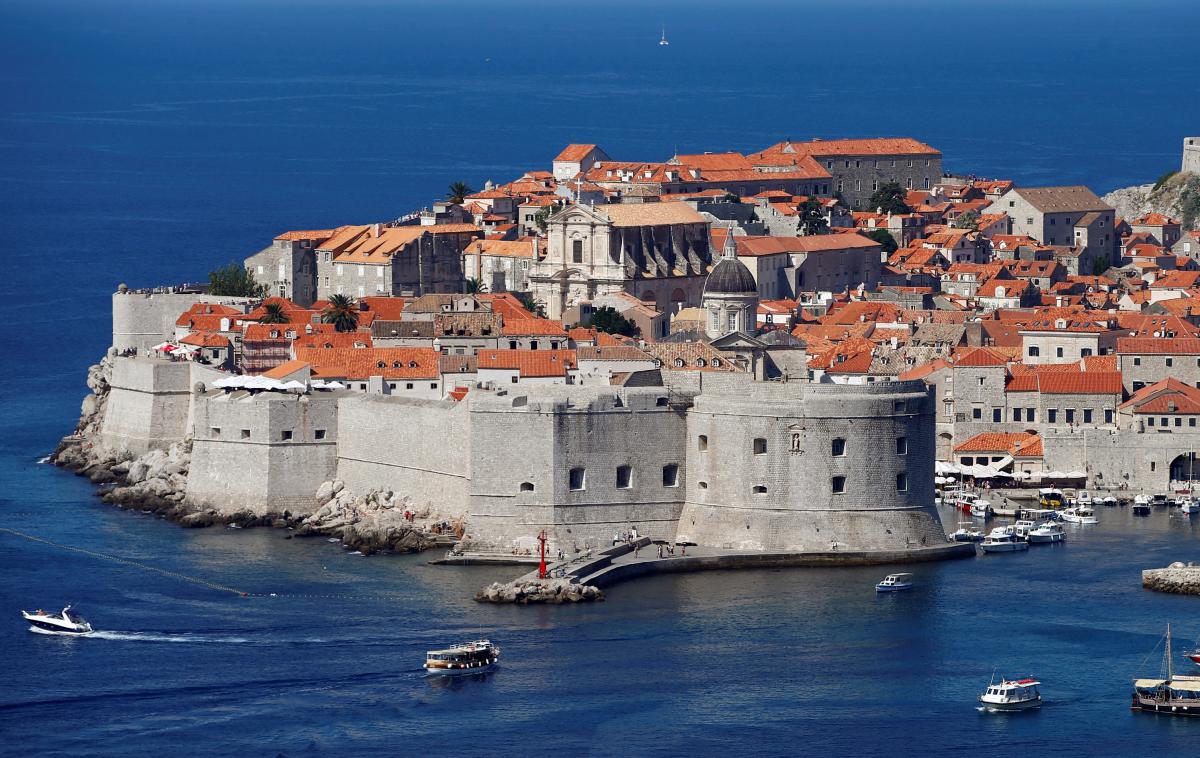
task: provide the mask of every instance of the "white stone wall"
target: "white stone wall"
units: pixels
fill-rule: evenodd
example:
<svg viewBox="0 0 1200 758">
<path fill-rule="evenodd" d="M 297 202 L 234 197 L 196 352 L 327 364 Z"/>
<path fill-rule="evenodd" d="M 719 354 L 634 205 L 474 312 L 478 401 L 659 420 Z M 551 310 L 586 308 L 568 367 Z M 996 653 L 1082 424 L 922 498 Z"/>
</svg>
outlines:
<svg viewBox="0 0 1200 758">
<path fill-rule="evenodd" d="M 245 312 L 250 301 L 246 298 L 219 297 L 199 294 L 117 292 L 112 295 L 112 308 L 113 330 L 112 344 L 119 352 L 131 348 L 143 350 L 175 337 L 175 323 L 181 314 L 196 303 L 218 303 L 232 306 Z"/>
</svg>

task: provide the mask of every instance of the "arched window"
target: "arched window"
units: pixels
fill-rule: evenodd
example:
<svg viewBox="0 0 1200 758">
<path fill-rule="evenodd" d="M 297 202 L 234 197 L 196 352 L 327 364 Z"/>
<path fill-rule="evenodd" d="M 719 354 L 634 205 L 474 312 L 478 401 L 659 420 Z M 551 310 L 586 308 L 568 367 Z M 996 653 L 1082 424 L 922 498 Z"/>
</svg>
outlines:
<svg viewBox="0 0 1200 758">
<path fill-rule="evenodd" d="M 846 440 L 842 438 L 834 438 L 831 445 L 832 455 L 840 457 L 845 455 L 846 449 Z"/>
<path fill-rule="evenodd" d="M 674 366 L 678 368 L 684 367 L 685 363 L 682 358 L 676 358 L 674 361 Z"/>
<path fill-rule="evenodd" d="M 707 364 L 706 360 L 702 358 L 700 358 L 696 360 L 696 366 L 702 368 L 706 366 Z"/>
<path fill-rule="evenodd" d="M 398 368 L 402 367 L 402 365 L 401 361 L 397 360 L 398 361 L 393 361 L 392 367 L 394 368 Z"/>
<path fill-rule="evenodd" d="M 640 299 L 645 302 L 656 302 L 656 293 L 653 291 L 644 291 Z"/>
<path fill-rule="evenodd" d="M 416 361 L 411 361 L 408 363 L 408 367 L 414 369 L 418 367 L 418 365 Z"/>
<path fill-rule="evenodd" d="M 715 369 L 716 368 L 721 366 L 721 360 L 717 358 L 713 358 L 712 361 L 712 365 Z"/>
<path fill-rule="evenodd" d="M 686 296 L 685 292 L 681 289 L 676 288 L 672 293 L 671 298 L 672 302 L 679 303 L 686 301 Z"/>
<path fill-rule="evenodd" d="M 708 450 L 708 439 L 707 435 L 698 435 L 698 450 L 703 452 Z"/>
<path fill-rule="evenodd" d="M 527 481 L 521 483 L 519 488 L 521 492 L 532 492 L 536 489 L 533 483 Z"/>
<path fill-rule="evenodd" d="M 383 361 L 381 360 L 377 362 L 376 366 L 379 368 L 385 368 L 387 364 Z"/>
</svg>

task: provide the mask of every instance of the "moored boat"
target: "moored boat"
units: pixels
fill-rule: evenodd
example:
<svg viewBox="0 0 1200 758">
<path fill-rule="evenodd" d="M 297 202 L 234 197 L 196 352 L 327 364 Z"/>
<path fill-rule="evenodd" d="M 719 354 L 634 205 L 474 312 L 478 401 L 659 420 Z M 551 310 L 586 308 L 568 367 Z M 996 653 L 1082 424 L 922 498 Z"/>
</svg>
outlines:
<svg viewBox="0 0 1200 758">
<path fill-rule="evenodd" d="M 489 669 L 497 663 L 500 656 L 500 649 L 486 638 L 445 649 L 428 651 L 424 667 L 429 674 L 444 675 L 474 673 Z"/>
<path fill-rule="evenodd" d="M 1000 683 L 989 682 L 987 690 L 979 697 L 979 701 L 985 709 L 993 711 L 1019 711 L 1032 709 L 1042 706 L 1042 699 L 1040 693 L 1040 682 L 1032 677 L 1018 680 L 1006 680 L 1002 679 Z"/>
<path fill-rule="evenodd" d="M 984 518 L 989 518 L 992 514 L 992 507 L 989 501 L 981 499 L 974 499 L 970 506 L 970 513 L 973 517 Z"/>
<path fill-rule="evenodd" d="M 954 532 L 949 535 L 952 541 L 959 542 L 977 542 L 982 540 L 984 536 L 982 532 L 975 528 L 974 522 L 959 522 L 959 528 Z"/>
<path fill-rule="evenodd" d="M 1032 544 L 1040 544 L 1061 542 L 1065 540 L 1065 535 L 1061 525 L 1054 522 L 1046 522 L 1037 525 L 1030 530 L 1027 537 L 1027 541 Z"/>
<path fill-rule="evenodd" d="M 34 633 L 68 636 L 85 636 L 91 634 L 93 630 L 90 624 L 80 616 L 70 613 L 72 605 L 67 605 L 58 615 L 39 609 L 32 613 L 22 610 L 22 615 L 30 624 L 29 630 Z"/>
<path fill-rule="evenodd" d="M 1017 537 L 1013 526 L 994 528 L 980 544 L 982 551 L 991 553 L 1024 551 L 1028 549 L 1028 543 Z"/>
<path fill-rule="evenodd" d="M 1200 503 L 1197 502 L 1196 499 L 1190 496 L 1186 496 L 1177 501 L 1178 506 L 1181 513 L 1188 515 L 1194 514 L 1200 511 Z"/>
<path fill-rule="evenodd" d="M 1178 676 L 1174 674 L 1170 626 L 1168 623 L 1166 633 L 1165 664 L 1166 678 L 1146 678 L 1134 680 L 1131 709 L 1168 715 L 1200 716 L 1200 676 Z"/>
<path fill-rule="evenodd" d="M 1043 488 L 1039 490 L 1039 504 L 1044 508 L 1056 509 L 1064 506 L 1064 496 L 1062 490 L 1055 488 Z"/>
<path fill-rule="evenodd" d="M 1139 494 L 1135 496 L 1132 505 L 1132 513 L 1135 515 L 1149 515 L 1151 512 L 1151 501 L 1149 497 L 1143 494 Z"/>
<path fill-rule="evenodd" d="M 910 573 L 889 574 L 875 586 L 876 592 L 893 592 L 911 589 L 915 586 L 909 578 L 913 575 Z"/>
<path fill-rule="evenodd" d="M 1112 495 L 1106 495 L 1098 501 L 1104 506 L 1109 507 L 1116 507 L 1119 503 L 1118 499 Z"/>
<path fill-rule="evenodd" d="M 1091 508 L 1083 505 L 1065 509 L 1062 513 L 1062 520 L 1069 523 L 1082 524 L 1097 524 L 1098 520 Z"/>
</svg>

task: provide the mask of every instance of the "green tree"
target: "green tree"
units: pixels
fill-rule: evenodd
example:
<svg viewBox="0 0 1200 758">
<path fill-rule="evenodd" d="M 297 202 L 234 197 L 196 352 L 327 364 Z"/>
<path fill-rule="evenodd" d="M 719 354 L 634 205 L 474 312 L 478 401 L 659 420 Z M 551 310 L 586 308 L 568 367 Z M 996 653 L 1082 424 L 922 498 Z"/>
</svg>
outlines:
<svg viewBox="0 0 1200 758">
<path fill-rule="evenodd" d="M 468 195 L 472 194 L 474 190 L 467 184 L 461 181 L 455 181 L 449 185 L 448 192 L 448 200 L 453 203 L 459 204 L 463 203 L 465 199 Z"/>
<path fill-rule="evenodd" d="M 911 210 L 905 202 L 906 192 L 897 182 L 888 182 L 881 185 L 870 197 L 867 210 L 873 212 L 900 214 L 907 213 Z"/>
<path fill-rule="evenodd" d="M 514 296 L 519 300 L 524 308 L 538 318 L 546 318 L 545 304 L 541 301 L 535 300 L 532 294 L 528 292 L 513 292 Z"/>
<path fill-rule="evenodd" d="M 964 229 L 968 229 L 974 231 L 978 229 L 980 218 L 980 214 L 975 210 L 970 210 L 958 216 L 953 223 L 953 228 Z"/>
<path fill-rule="evenodd" d="M 639 331 L 636 325 L 613 308 L 606 306 L 593 310 L 590 320 L 590 325 L 601 332 L 632 337 L 637 336 Z"/>
<path fill-rule="evenodd" d="M 823 234 L 828 231 L 829 225 L 823 207 L 820 202 L 814 198 L 808 198 L 796 207 L 800 218 L 799 231 L 802 236 Z"/>
<path fill-rule="evenodd" d="M 728 191 L 722 196 L 721 196 L 720 200 L 727 203 L 740 203 L 741 201 L 740 196 L 732 192 Z"/>
<path fill-rule="evenodd" d="M 1163 174 L 1157 179 L 1152 188 L 1152 192 L 1159 189 L 1169 180 L 1176 175 L 1176 171 L 1172 170 Z"/>
<path fill-rule="evenodd" d="M 534 216 L 534 223 L 543 234 L 546 232 L 548 225 L 548 219 L 554 212 L 558 210 L 557 204 L 546 206 L 540 209 Z"/>
<path fill-rule="evenodd" d="M 1091 274 L 1094 276 L 1103 276 L 1110 266 L 1107 258 L 1098 258 L 1093 260 Z"/>
<path fill-rule="evenodd" d="M 359 317 L 359 312 L 354 300 L 346 295 L 336 294 L 328 298 L 329 304 L 321 314 L 322 323 L 330 323 L 334 325 L 336 332 L 351 332 L 357 330 Z"/>
<path fill-rule="evenodd" d="M 266 292 L 266 286 L 258 283 L 250 270 L 234 261 L 225 266 L 215 269 L 209 273 L 209 294 L 222 296 L 245 297 L 263 297 Z"/>
<path fill-rule="evenodd" d="M 866 233 L 865 236 L 881 244 L 885 254 L 890 256 L 898 247 L 897 243 L 890 233 L 884 229 L 876 229 Z"/>
<path fill-rule="evenodd" d="M 467 294 L 484 294 L 488 292 L 488 288 L 486 284 L 478 278 L 468 277 L 465 282 L 464 291 Z"/>
<path fill-rule="evenodd" d="M 269 302 L 264 305 L 264 314 L 260 320 L 260 323 L 269 324 L 280 324 L 289 322 L 289 318 L 282 304 L 277 302 Z"/>
</svg>

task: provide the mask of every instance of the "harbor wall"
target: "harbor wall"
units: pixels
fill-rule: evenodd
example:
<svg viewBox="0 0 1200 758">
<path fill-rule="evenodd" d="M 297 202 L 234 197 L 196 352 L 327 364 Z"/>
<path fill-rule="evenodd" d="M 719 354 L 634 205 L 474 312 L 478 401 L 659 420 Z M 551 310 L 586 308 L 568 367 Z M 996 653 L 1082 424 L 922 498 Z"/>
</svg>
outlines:
<svg viewBox="0 0 1200 758">
<path fill-rule="evenodd" d="M 1125 489 L 1136 492 L 1166 492 L 1172 479 L 1172 464 L 1190 456 L 1200 459 L 1200 431 L 1185 426 L 1164 428 L 1143 426 L 1143 419 L 1132 419 L 1127 427 L 1094 429 L 1080 428 L 1058 428 L 1044 432 L 1045 464 L 1048 470 L 1083 471 L 1088 474 L 1088 486 L 1099 489 Z M 1190 478 L 1200 479 L 1200 460 L 1193 465 L 1194 473 Z M 1181 463 L 1186 478 L 1186 464 Z"/>
<path fill-rule="evenodd" d="M 687 499 L 679 527 L 678 540 L 726 549 L 793 552 L 892 551 L 944 543 L 946 538 L 933 504 L 934 418 L 932 399 L 922 382 L 894 382 L 866 385 L 787 383 L 731 384 L 724 388 L 710 382 L 689 415 Z"/>
<path fill-rule="evenodd" d="M 339 420 L 345 432 L 338 443 L 337 475 L 351 491 L 362 493 L 378 489 L 388 489 L 401 496 L 408 496 L 417 508 L 429 507 L 431 511 L 446 517 L 459 517 L 467 514 L 471 455 L 468 405 L 450 400 L 428 400 L 380 395 L 357 395 L 343 396 L 338 405 Z"/>
<path fill-rule="evenodd" d="M 195 395 L 195 417 L 191 464 L 186 485 L 186 499 L 193 505 L 212 508 L 224 513 L 251 511 L 257 515 L 287 511 L 296 516 L 310 513 L 317 507 L 316 492 L 321 483 L 333 478 L 337 469 L 338 419 L 338 393 L 295 394 L 272 392 L 259 393 L 211 391 Z"/>
</svg>

